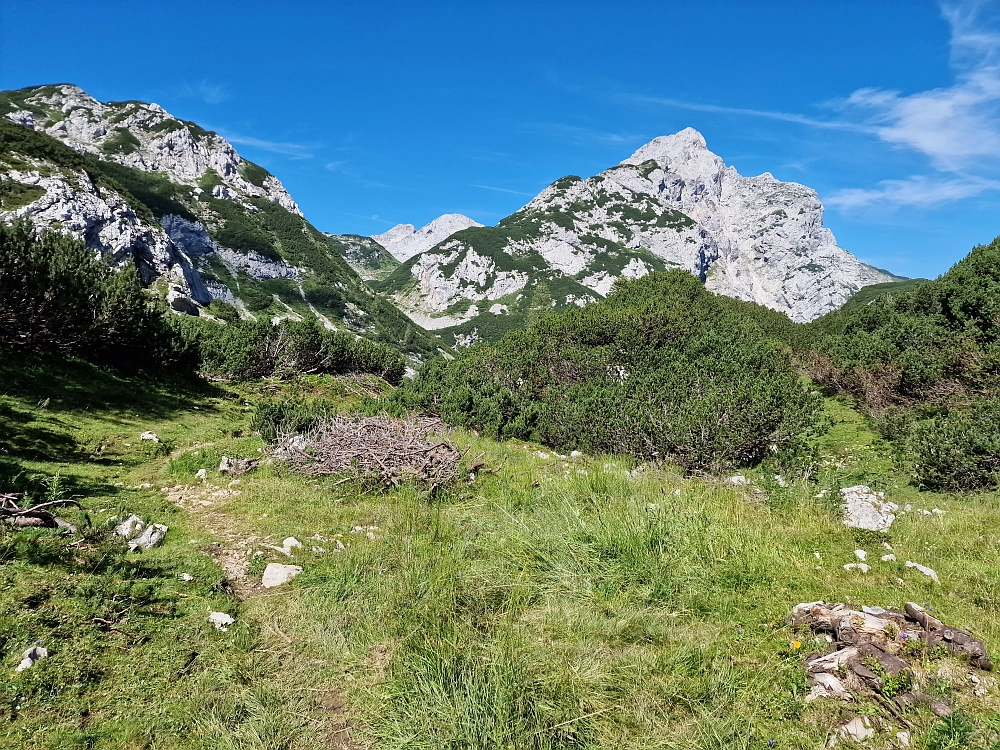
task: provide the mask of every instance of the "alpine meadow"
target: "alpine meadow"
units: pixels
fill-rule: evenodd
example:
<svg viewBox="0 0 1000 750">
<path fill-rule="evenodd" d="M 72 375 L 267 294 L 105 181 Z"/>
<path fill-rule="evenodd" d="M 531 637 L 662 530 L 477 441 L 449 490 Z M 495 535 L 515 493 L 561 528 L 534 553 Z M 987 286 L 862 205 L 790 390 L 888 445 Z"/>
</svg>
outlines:
<svg viewBox="0 0 1000 750">
<path fill-rule="evenodd" d="M 0 388 L 0 748 L 32 750 L 823 750 L 1000 750 L 1000 339 L 1000 232 L 995 3 L 975 2 L 811 6 L 712 1 L 703 8 L 536 4 L 392 6 L 392 20 L 350 4 L 182 9 L 198 28 L 141 7 L 113 10 L 87 61 L 59 49 L 93 29 L 15 0 L 0 18 Z M 141 30 L 146 41 L 129 51 L 111 40 Z M 27 55 L 46 18 L 45 55 Z M 706 23 L 719 46 L 705 55 Z"/>
</svg>

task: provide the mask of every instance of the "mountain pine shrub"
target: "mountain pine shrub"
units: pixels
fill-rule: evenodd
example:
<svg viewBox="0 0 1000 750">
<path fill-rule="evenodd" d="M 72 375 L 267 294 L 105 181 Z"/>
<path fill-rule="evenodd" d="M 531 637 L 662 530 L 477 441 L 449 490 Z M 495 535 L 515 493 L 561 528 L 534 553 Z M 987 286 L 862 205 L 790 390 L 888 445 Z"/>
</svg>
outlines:
<svg viewBox="0 0 1000 750">
<path fill-rule="evenodd" d="M 131 265 L 114 270 L 81 241 L 54 231 L 36 231 L 29 222 L 19 221 L 12 224 L 0 223 L 0 350 L 67 354 L 126 370 L 150 369 L 193 370 L 196 361 L 188 344 L 165 319 L 163 312 L 148 299 L 140 284 L 137 269 Z"/>
<path fill-rule="evenodd" d="M 905 442 L 913 459 L 916 478 L 920 485 L 929 489 L 948 491 L 980 490 L 995 487 L 1000 476 L 1000 400 L 988 399 L 977 402 L 969 408 L 951 410 L 927 420 L 916 422 L 911 428 Z"/>
<path fill-rule="evenodd" d="M 436 413 L 450 423 L 483 431 L 494 437 L 538 440 L 561 449 L 628 454 L 641 459 L 670 459 L 695 472 L 757 463 L 769 454 L 794 447 L 817 421 L 819 402 L 793 370 L 789 351 L 773 332 L 794 325 L 781 315 L 756 305 L 712 295 L 689 273 L 674 270 L 618 283 L 607 299 L 581 309 L 543 316 L 527 330 L 511 332 L 496 344 L 473 346 L 452 362 L 431 361 L 396 396 L 403 404 Z"/>
<path fill-rule="evenodd" d="M 277 324 L 263 320 L 236 322 L 225 326 L 199 321 L 185 321 L 184 325 L 194 331 L 202 361 L 202 369 L 206 374 L 236 380 L 247 380 L 265 377 L 288 377 L 301 373 L 329 374 L 362 373 L 374 374 L 393 384 L 399 384 L 405 370 L 405 362 L 398 349 L 345 333 L 325 330 L 315 321 L 283 321 Z"/>
</svg>

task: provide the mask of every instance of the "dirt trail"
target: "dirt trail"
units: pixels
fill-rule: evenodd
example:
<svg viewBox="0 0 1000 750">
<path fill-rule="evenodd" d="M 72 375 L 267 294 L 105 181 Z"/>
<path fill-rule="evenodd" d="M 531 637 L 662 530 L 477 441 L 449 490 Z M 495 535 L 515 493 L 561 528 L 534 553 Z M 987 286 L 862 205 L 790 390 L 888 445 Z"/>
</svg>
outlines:
<svg viewBox="0 0 1000 750">
<path fill-rule="evenodd" d="M 227 500 L 240 494 L 239 489 L 204 483 L 199 485 L 175 485 L 160 489 L 169 501 L 191 514 L 203 529 L 216 540 L 200 548 L 215 560 L 223 570 L 235 598 L 243 601 L 265 591 L 258 581 L 249 575 L 249 569 L 254 553 L 263 548 L 278 549 L 270 537 L 245 532 L 223 508 Z M 326 718 L 326 747 L 332 750 L 369 750 L 353 740 L 347 696 L 340 690 L 309 687 L 317 693 L 316 707 Z M 289 645 L 294 641 L 275 625 L 277 635 Z"/>
<path fill-rule="evenodd" d="M 231 588 L 237 599 L 243 600 L 263 590 L 257 581 L 249 576 L 248 571 L 254 552 L 264 546 L 269 546 L 273 543 L 270 538 L 244 532 L 222 508 L 226 500 L 239 495 L 239 490 L 205 483 L 200 485 L 176 485 L 161 488 L 168 500 L 188 512 L 197 519 L 202 528 L 217 540 L 202 548 L 222 567 Z"/>
</svg>

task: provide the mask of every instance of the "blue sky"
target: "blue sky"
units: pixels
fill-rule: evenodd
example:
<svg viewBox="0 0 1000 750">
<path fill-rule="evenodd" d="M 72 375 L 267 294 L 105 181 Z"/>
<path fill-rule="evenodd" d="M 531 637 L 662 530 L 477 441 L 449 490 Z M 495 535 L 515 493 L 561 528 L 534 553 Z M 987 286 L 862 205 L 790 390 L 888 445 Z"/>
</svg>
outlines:
<svg viewBox="0 0 1000 750">
<path fill-rule="evenodd" d="M 0 89 L 56 82 L 75 82 L 100 100 L 140 99 L 159 103 L 173 114 L 216 130 L 281 179 L 318 229 L 371 235 L 403 221 L 419 225 L 444 212 L 462 212 L 490 225 L 516 210 L 546 185 L 566 174 L 590 176 L 620 161 L 651 138 L 691 126 L 703 132 L 710 148 L 746 175 L 764 172 L 814 187 L 827 207 L 826 221 L 842 245 L 867 261 L 908 276 L 937 276 L 974 246 L 1000 234 L 1000 0 L 939 3 L 919 0 L 719 0 L 640 2 L 294 2 L 4 0 L 0 7 Z"/>
</svg>

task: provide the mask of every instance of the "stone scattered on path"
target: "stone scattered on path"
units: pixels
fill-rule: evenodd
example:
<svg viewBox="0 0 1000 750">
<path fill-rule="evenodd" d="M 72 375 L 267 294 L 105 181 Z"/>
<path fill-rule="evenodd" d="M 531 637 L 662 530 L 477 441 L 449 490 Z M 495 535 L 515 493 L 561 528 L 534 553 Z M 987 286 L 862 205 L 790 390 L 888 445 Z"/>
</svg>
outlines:
<svg viewBox="0 0 1000 750">
<path fill-rule="evenodd" d="M 218 470 L 220 474 L 229 474 L 234 476 L 238 476 L 252 470 L 260 462 L 257 460 L 242 458 L 231 458 L 227 456 L 222 456 Z"/>
<path fill-rule="evenodd" d="M 284 539 L 281 546 L 267 545 L 270 549 L 280 552 L 290 558 L 295 550 L 304 548 L 303 547 L 302 543 L 294 537 L 289 537 Z"/>
<path fill-rule="evenodd" d="M 269 563 L 265 569 L 262 578 L 262 586 L 265 588 L 274 588 L 282 585 L 290 581 L 304 571 L 301 566 L 276 563 Z"/>
<path fill-rule="evenodd" d="M 235 619 L 227 613 L 212 611 L 209 615 L 208 620 L 219 630 L 223 632 L 228 631 L 228 628 L 235 623 Z"/>
<path fill-rule="evenodd" d="M 863 485 L 840 489 L 843 502 L 841 506 L 844 512 L 843 524 L 850 528 L 857 528 L 882 532 L 888 531 L 895 519 L 895 512 L 899 509 L 896 504 L 886 501 L 883 492 L 874 492 L 870 487 Z"/>
<path fill-rule="evenodd" d="M 935 582 L 940 584 L 940 580 L 936 572 L 930 568 L 912 561 L 905 561 L 905 567 L 915 569 L 934 580 Z"/>
<path fill-rule="evenodd" d="M 204 481 L 207 480 L 207 470 L 203 468 L 198 470 L 195 474 L 196 479 Z"/>
<path fill-rule="evenodd" d="M 21 661 L 18 665 L 15 671 L 21 672 L 31 667 L 40 660 L 48 657 L 48 652 L 46 648 L 36 645 L 26 650 L 23 655 Z"/>
</svg>

